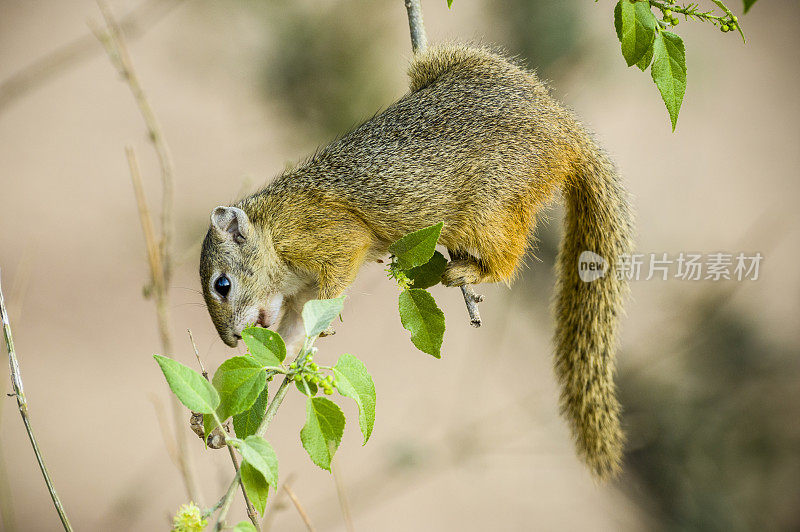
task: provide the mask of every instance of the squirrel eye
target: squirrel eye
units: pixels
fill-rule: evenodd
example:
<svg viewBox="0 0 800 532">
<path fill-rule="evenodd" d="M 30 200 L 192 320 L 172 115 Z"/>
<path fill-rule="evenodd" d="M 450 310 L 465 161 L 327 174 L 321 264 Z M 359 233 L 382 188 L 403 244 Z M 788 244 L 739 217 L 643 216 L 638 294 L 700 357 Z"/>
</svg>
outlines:
<svg viewBox="0 0 800 532">
<path fill-rule="evenodd" d="M 231 287 L 231 283 L 228 277 L 223 274 L 216 279 L 213 286 L 215 290 L 219 295 L 223 297 L 227 297 Z"/>
</svg>

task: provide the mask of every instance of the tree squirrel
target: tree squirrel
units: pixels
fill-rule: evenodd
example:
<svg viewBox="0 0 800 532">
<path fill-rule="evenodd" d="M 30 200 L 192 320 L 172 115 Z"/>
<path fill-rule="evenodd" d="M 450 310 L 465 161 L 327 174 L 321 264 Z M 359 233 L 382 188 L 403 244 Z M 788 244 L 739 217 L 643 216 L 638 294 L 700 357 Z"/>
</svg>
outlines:
<svg viewBox="0 0 800 532">
<path fill-rule="evenodd" d="M 302 336 L 300 311 L 307 299 L 338 297 L 352 282 L 362 264 L 386 255 L 390 244 L 408 233 L 444 221 L 440 242 L 452 255 L 441 282 L 448 286 L 512 280 L 540 212 L 560 191 L 566 202 L 565 233 L 558 257 L 557 271 L 555 371 L 561 386 L 561 409 L 570 423 L 579 455 L 599 478 L 611 477 L 619 470 L 624 442 L 613 378 L 618 321 L 627 284 L 612 272 L 588 283 L 579 278 L 579 255 L 591 250 L 611 265 L 631 249 L 632 217 L 625 192 L 612 162 L 570 112 L 552 98 L 547 88 L 535 75 L 501 55 L 480 47 L 448 45 L 431 48 L 414 58 L 409 70 L 411 91 L 395 103 L 235 205 L 215 207 L 202 248 L 200 270 L 204 298 L 217 331 L 227 346 L 236 346 L 243 328 L 254 323 L 267 327 L 275 326 L 291 350 Z"/>
</svg>

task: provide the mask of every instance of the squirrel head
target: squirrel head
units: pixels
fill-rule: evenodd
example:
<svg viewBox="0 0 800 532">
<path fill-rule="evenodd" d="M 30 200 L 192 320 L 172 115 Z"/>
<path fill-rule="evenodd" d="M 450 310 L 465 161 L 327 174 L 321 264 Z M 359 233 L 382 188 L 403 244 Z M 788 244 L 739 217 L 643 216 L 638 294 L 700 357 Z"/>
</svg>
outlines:
<svg viewBox="0 0 800 532">
<path fill-rule="evenodd" d="M 202 246 L 200 265 L 200 274 L 204 298 L 211 318 L 223 342 L 232 348 L 236 346 L 244 328 L 255 324 L 268 328 L 275 324 L 283 304 L 283 298 L 296 290 L 297 278 L 285 262 L 277 254 L 268 230 L 252 223 L 245 211 L 237 207 L 219 206 L 212 211 L 211 224 Z"/>
</svg>

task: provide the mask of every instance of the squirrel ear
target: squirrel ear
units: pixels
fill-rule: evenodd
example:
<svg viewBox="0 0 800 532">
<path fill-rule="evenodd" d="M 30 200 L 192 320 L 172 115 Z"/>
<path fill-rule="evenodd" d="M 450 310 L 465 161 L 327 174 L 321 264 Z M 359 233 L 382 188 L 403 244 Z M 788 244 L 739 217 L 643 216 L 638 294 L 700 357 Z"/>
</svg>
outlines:
<svg viewBox="0 0 800 532">
<path fill-rule="evenodd" d="M 212 225 L 218 232 L 231 238 L 236 242 L 240 243 L 247 239 L 250 233 L 250 223 L 246 213 L 242 209 L 234 207 L 218 206 L 212 211 L 211 218 Z"/>
</svg>

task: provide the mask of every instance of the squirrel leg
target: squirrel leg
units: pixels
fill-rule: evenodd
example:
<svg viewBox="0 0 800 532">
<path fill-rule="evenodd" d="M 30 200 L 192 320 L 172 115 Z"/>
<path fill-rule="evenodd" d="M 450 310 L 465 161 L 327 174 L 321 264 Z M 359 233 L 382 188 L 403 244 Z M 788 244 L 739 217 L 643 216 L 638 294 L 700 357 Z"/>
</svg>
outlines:
<svg viewBox="0 0 800 532">
<path fill-rule="evenodd" d="M 442 276 L 442 283 L 449 287 L 458 286 L 462 286 L 468 284 L 477 284 L 489 280 L 490 276 L 481 260 L 476 258 L 465 252 L 457 250 L 447 249 L 450 255 L 452 260 L 448 263 Z"/>
<path fill-rule="evenodd" d="M 305 290 L 285 300 L 284 305 L 283 312 L 277 327 L 276 331 L 284 341 L 286 347 L 287 355 L 294 356 L 300 348 L 304 337 L 304 331 L 301 313 L 304 305 L 307 301 L 313 298 L 315 294 L 313 290 Z"/>
</svg>

